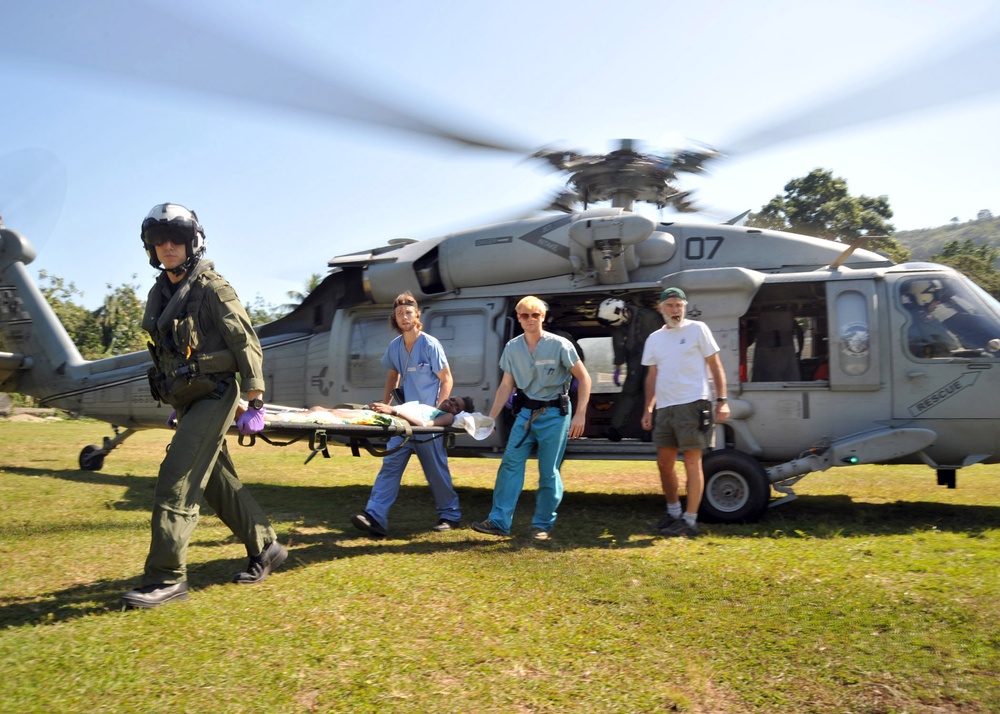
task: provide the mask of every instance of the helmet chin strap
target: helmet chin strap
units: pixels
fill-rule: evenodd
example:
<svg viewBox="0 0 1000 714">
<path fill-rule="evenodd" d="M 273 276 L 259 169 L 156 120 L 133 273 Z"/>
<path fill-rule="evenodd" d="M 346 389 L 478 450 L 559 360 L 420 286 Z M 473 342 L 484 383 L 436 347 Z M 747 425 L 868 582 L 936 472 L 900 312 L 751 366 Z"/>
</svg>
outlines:
<svg viewBox="0 0 1000 714">
<path fill-rule="evenodd" d="M 179 276 L 183 275 L 191 270 L 198 262 L 199 258 L 194 256 L 187 259 L 183 264 L 171 269 L 160 267 L 161 271 L 170 273 Z"/>
</svg>

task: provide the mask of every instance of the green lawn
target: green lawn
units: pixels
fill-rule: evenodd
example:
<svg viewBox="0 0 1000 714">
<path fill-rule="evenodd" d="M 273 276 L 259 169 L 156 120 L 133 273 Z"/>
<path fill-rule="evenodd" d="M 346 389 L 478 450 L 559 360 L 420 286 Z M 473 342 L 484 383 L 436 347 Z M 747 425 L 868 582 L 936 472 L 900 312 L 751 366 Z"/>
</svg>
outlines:
<svg viewBox="0 0 1000 714">
<path fill-rule="evenodd" d="M 527 535 L 534 493 L 525 491 L 510 540 L 481 535 L 467 529 L 437 534 L 427 530 L 437 520 L 430 494 L 415 459 L 392 514 L 390 539 L 368 541 L 348 523 L 351 514 L 363 508 L 379 461 L 342 450 L 304 465 L 305 447 L 231 446 L 243 479 L 270 517 L 291 554 L 285 566 L 259 587 L 226 584 L 245 561 L 245 551 L 214 516 L 204 513 L 189 550 L 191 600 L 150 611 L 119 612 L 118 595 L 137 584 L 148 543 L 148 521 L 156 470 L 169 433 L 140 433 L 108 457 L 99 473 L 78 470 L 79 449 L 111 433 L 104 424 L 87 421 L 0 424 L 0 660 L 3 664 L 2 712 L 789 712 L 1000 712 L 1000 466 L 960 470 L 957 491 L 940 488 L 927 467 L 852 467 L 810 475 L 799 484 L 800 499 L 769 511 L 760 523 L 743 526 L 703 525 L 698 540 L 664 540 L 649 528 L 663 510 L 654 463 L 569 461 L 562 468 L 567 489 L 552 542 L 534 543 Z M 496 460 L 452 459 L 467 524 L 487 516 Z"/>
</svg>

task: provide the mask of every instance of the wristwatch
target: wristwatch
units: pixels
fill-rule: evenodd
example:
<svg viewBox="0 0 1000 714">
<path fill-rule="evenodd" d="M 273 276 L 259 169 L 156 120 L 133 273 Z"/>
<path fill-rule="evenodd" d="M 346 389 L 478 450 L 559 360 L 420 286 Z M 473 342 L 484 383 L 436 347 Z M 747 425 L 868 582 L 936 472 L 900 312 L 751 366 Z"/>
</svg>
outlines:
<svg viewBox="0 0 1000 714">
<path fill-rule="evenodd" d="M 714 401 L 719 404 L 723 404 L 727 402 L 728 401 L 726 397 L 719 397 Z"/>
<path fill-rule="evenodd" d="M 248 405 L 249 409 L 259 410 L 263 408 L 264 404 L 263 400 L 259 398 L 252 399 L 254 400 L 249 400 Z"/>
</svg>

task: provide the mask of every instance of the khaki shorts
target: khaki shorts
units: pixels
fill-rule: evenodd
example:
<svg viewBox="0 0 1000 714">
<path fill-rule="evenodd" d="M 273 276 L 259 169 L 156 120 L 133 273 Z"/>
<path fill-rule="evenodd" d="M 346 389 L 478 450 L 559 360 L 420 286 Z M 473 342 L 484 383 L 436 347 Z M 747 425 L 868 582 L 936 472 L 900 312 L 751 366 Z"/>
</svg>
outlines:
<svg viewBox="0 0 1000 714">
<path fill-rule="evenodd" d="M 668 448 L 677 448 L 682 451 L 693 450 L 707 450 L 711 444 L 712 428 L 712 409 L 710 400 L 699 400 L 690 403 L 655 409 L 652 441 L 657 447 Z M 703 430 L 701 426 L 702 422 L 702 413 L 707 411 L 708 427 Z"/>
</svg>

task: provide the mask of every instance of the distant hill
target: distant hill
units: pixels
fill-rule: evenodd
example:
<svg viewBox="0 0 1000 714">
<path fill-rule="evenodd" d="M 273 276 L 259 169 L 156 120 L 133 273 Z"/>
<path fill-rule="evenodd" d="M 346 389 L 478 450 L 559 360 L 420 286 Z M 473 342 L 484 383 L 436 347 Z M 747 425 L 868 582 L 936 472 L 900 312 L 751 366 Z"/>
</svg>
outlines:
<svg viewBox="0 0 1000 714">
<path fill-rule="evenodd" d="M 991 217 L 963 222 L 952 223 L 936 228 L 896 232 L 892 235 L 898 242 L 911 251 L 913 261 L 924 261 L 941 252 L 947 243 L 953 241 L 963 242 L 970 240 L 977 245 L 987 244 L 1000 249 L 1000 217 Z"/>
</svg>

